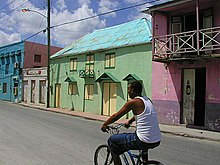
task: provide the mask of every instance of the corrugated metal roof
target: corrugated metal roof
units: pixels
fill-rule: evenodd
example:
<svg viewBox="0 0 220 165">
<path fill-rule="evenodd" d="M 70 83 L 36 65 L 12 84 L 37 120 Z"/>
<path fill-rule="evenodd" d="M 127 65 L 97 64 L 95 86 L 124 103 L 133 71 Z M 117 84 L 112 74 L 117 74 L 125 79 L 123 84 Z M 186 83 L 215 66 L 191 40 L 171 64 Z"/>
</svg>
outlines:
<svg viewBox="0 0 220 165">
<path fill-rule="evenodd" d="M 73 55 L 91 52 L 102 50 L 128 46 L 141 44 L 151 42 L 152 37 L 151 28 L 151 23 L 148 19 L 143 18 L 141 19 L 140 19 L 129 22 L 115 26 L 97 30 L 91 33 L 86 35 L 60 51 L 51 56 L 51 58 L 60 57 L 67 55 Z"/>
</svg>

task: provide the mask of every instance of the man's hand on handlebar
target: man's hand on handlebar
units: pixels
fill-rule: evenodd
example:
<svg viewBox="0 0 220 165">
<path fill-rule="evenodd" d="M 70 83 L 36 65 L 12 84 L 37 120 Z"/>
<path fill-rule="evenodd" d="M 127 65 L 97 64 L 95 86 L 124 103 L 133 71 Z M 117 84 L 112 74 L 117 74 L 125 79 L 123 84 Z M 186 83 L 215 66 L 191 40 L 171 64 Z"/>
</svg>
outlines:
<svg viewBox="0 0 220 165">
<path fill-rule="evenodd" d="M 130 122 L 128 121 L 124 123 L 124 127 L 127 128 L 131 127 L 130 126 Z"/>
<path fill-rule="evenodd" d="M 109 126 L 107 125 L 102 125 L 101 129 L 103 132 L 107 132 L 108 134 Z"/>
</svg>

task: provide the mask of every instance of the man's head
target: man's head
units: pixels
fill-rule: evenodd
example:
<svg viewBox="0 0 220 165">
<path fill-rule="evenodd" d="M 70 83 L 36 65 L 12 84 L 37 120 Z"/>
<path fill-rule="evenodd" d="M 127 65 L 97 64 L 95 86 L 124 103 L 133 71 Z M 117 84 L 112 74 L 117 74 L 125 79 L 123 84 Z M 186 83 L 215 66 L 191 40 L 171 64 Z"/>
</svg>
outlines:
<svg viewBox="0 0 220 165">
<path fill-rule="evenodd" d="M 142 90 L 142 84 L 138 81 L 134 81 L 136 82 L 132 82 L 130 85 L 129 83 L 128 90 L 129 97 L 133 99 L 134 98 L 137 96 L 141 96 Z"/>
</svg>

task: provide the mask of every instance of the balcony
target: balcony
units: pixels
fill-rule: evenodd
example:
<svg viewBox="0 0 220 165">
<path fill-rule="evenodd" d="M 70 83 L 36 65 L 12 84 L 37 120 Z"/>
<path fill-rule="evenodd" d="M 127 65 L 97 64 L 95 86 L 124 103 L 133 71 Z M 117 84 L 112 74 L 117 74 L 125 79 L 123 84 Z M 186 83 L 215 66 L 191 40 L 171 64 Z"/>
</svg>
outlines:
<svg viewBox="0 0 220 165">
<path fill-rule="evenodd" d="M 79 77 L 82 78 L 94 78 L 94 70 L 80 70 L 79 73 Z"/>
<path fill-rule="evenodd" d="M 166 62 L 174 60 L 192 59 L 196 59 L 204 57 L 209 57 L 213 55 L 214 54 L 220 54 L 215 50 L 220 50 L 220 27 L 212 27 L 214 28 L 210 28 L 198 30 L 179 33 L 155 37 L 154 38 L 153 42 L 154 46 L 153 55 L 153 60 L 155 61 Z"/>
</svg>

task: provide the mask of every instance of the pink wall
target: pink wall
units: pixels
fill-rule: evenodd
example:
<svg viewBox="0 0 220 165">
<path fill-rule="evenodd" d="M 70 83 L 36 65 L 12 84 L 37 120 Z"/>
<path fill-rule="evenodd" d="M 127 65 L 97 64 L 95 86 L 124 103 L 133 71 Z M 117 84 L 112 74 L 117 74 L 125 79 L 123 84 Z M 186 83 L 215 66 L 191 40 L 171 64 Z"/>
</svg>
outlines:
<svg viewBox="0 0 220 165">
<path fill-rule="evenodd" d="M 207 71 L 206 86 L 206 102 L 213 103 L 220 103 L 220 58 L 218 61 L 217 59 L 210 62 L 207 62 Z"/>
<path fill-rule="evenodd" d="M 154 28 L 154 36 L 159 36 L 166 35 L 167 33 L 167 25 L 168 21 L 166 16 L 164 15 L 158 14 L 154 14 L 153 18 L 152 18 L 154 21 L 153 30 Z"/>
<path fill-rule="evenodd" d="M 156 62 L 153 62 L 152 69 L 152 98 L 156 100 L 164 100 L 181 101 L 182 94 L 181 93 L 181 70 L 185 68 L 198 68 L 205 67 L 206 69 L 206 102 L 213 103 L 220 103 L 220 59 L 215 59 L 213 60 L 209 60 L 198 61 L 198 62 L 192 64 L 188 63 L 179 64 L 173 63 L 168 64 L 167 68 L 166 70 L 165 64 Z"/>
<path fill-rule="evenodd" d="M 47 65 L 48 57 L 47 59 L 47 54 L 48 50 L 47 45 L 25 41 L 25 47 L 24 60 L 24 64 L 23 68 L 27 68 L 40 67 L 46 67 Z M 51 55 L 55 53 L 60 50 L 62 49 L 58 47 L 51 46 Z M 41 55 L 41 63 L 35 62 L 34 61 L 34 55 L 36 54 Z"/>
<path fill-rule="evenodd" d="M 165 100 L 180 101 L 181 99 L 181 70 L 174 64 L 167 66 L 169 65 L 161 63 L 155 62 L 153 62 L 152 69 L 152 98 L 158 100 Z"/>
<path fill-rule="evenodd" d="M 176 125 L 180 123 L 181 108 L 182 96 L 182 70 L 187 69 L 206 68 L 206 98 L 205 102 L 206 108 L 206 123 L 206 127 L 209 129 L 214 129 L 210 127 L 210 123 L 215 123 L 215 121 L 219 120 L 218 117 L 220 113 L 219 109 L 220 105 L 220 58 L 218 59 L 204 59 L 193 63 L 185 62 L 179 63 L 172 62 L 167 65 L 162 63 L 153 62 L 152 69 L 152 97 L 153 101 L 158 113 L 158 118 L 160 123 Z M 213 128 L 216 130 L 220 129 L 220 128 Z"/>
</svg>

